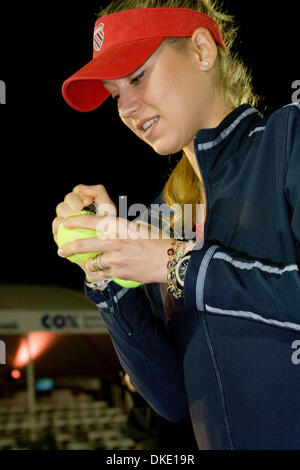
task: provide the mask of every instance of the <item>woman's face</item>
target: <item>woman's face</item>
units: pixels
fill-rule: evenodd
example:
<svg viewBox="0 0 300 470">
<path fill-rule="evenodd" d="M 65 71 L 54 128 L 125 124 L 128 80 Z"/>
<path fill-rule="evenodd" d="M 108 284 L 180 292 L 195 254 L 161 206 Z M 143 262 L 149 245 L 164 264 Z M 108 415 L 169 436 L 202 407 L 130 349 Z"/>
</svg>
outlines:
<svg viewBox="0 0 300 470">
<path fill-rule="evenodd" d="M 152 147 L 158 154 L 165 155 L 176 153 L 185 148 L 193 148 L 193 139 L 198 130 L 205 127 L 209 127 L 210 117 L 210 112 L 214 98 L 214 89 L 210 75 L 202 70 L 200 57 L 190 46 L 179 49 L 164 41 L 148 60 L 135 72 L 124 78 L 103 81 L 104 86 L 118 102 L 119 115 L 124 123 L 140 138 Z"/>
</svg>

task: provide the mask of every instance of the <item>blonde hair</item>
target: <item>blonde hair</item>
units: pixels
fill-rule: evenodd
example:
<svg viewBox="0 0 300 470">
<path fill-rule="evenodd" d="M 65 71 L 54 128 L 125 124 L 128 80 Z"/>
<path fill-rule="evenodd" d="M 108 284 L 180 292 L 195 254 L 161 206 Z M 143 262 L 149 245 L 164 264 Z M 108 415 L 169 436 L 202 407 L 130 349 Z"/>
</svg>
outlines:
<svg viewBox="0 0 300 470">
<path fill-rule="evenodd" d="M 208 15 L 217 22 L 226 46 L 226 51 L 218 44 L 218 53 L 214 68 L 216 85 L 217 85 L 226 105 L 232 108 L 236 108 L 243 104 L 248 104 L 255 107 L 260 101 L 252 86 L 252 77 L 249 69 L 234 50 L 235 41 L 237 37 L 238 29 L 233 16 L 222 11 L 219 0 L 113 0 L 108 6 L 100 11 L 99 17 L 119 11 L 140 8 L 166 7 L 171 8 L 187 8 L 196 10 Z M 184 204 L 190 204 L 194 206 L 205 203 L 205 196 L 203 184 L 197 177 L 184 151 L 182 157 L 169 177 L 164 189 L 164 200 L 170 206 L 180 204 L 184 215 Z M 186 38 L 169 38 L 169 42 L 180 47 L 184 45 Z M 195 222 L 195 216 L 193 212 L 193 225 Z"/>
</svg>

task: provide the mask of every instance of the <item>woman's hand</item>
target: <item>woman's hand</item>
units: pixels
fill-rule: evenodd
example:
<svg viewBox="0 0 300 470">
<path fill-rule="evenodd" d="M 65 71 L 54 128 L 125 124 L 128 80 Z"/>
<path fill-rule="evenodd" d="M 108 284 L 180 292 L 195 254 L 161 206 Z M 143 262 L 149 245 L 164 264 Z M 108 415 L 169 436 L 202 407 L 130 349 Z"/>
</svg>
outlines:
<svg viewBox="0 0 300 470">
<path fill-rule="evenodd" d="M 70 216 L 72 213 L 80 211 L 85 207 L 95 203 L 98 209 L 98 214 L 105 215 L 116 215 L 117 210 L 116 206 L 110 198 L 104 186 L 102 185 L 91 186 L 79 185 L 73 189 L 73 191 L 65 196 L 64 201 L 57 205 L 56 210 L 57 217 L 53 220 L 52 227 L 53 236 L 56 243 L 57 243 L 57 233 L 59 225 L 63 222 L 64 218 Z M 95 282 L 99 281 L 98 273 L 94 272 L 94 273 L 87 271 L 85 264 L 78 264 L 84 271 L 89 282 Z"/>
<path fill-rule="evenodd" d="M 145 223 L 131 222 L 125 219 L 111 216 L 97 216 L 81 215 L 64 219 L 64 226 L 67 228 L 82 228 L 94 230 L 99 233 L 98 238 L 76 240 L 63 246 L 63 252 L 59 251 L 59 256 L 68 257 L 79 253 L 92 252 L 102 252 L 101 259 L 101 264 L 108 268 L 102 271 L 96 271 L 90 258 L 84 268 L 87 274 L 88 280 L 92 274 L 95 282 L 112 277 L 116 278 L 135 281 L 143 283 L 166 283 L 168 271 L 167 268 L 168 256 L 167 252 L 171 244 L 171 239 L 162 239 L 162 232 Z"/>
<path fill-rule="evenodd" d="M 168 256 L 167 251 L 170 247 L 171 241 L 161 230 L 142 222 L 131 222 L 126 219 L 116 217 L 117 213 L 116 207 L 108 195 L 103 185 L 93 186 L 77 185 L 56 208 L 57 216 L 53 222 L 53 235 L 56 242 L 58 226 L 63 222 L 66 228 L 82 228 L 95 230 L 103 235 L 96 238 L 77 240 L 64 245 L 58 254 L 63 257 L 68 257 L 74 254 L 89 252 L 102 252 L 101 259 L 101 265 L 109 267 L 102 271 L 96 271 L 90 258 L 86 264 L 78 264 L 84 271 L 89 282 L 95 282 L 112 277 L 144 283 L 167 283 L 167 268 Z M 82 215 L 69 217 L 74 213 L 93 203 L 98 207 L 97 216 Z"/>
<path fill-rule="evenodd" d="M 59 226 L 65 217 L 72 215 L 72 213 L 80 211 L 85 207 L 95 203 L 97 207 L 97 215 L 117 215 L 117 211 L 116 206 L 110 198 L 104 186 L 103 185 L 91 186 L 81 185 L 75 187 L 72 192 L 66 195 L 63 202 L 57 205 L 56 210 L 57 217 L 53 221 L 52 230 L 55 241 L 57 242 L 57 231 Z"/>
</svg>

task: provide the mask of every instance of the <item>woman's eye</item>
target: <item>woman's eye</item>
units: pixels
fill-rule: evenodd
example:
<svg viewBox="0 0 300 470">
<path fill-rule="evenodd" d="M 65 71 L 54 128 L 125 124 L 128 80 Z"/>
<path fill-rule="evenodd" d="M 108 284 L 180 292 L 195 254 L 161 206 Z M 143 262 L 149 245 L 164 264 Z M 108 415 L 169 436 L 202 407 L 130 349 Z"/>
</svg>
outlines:
<svg viewBox="0 0 300 470">
<path fill-rule="evenodd" d="M 140 82 L 143 77 L 145 73 L 144 71 L 142 72 L 132 79 L 131 78 L 130 84 L 136 84 Z M 117 102 L 118 102 L 119 99 L 119 95 L 114 95 L 116 96 L 111 95 L 114 101 Z"/>
<path fill-rule="evenodd" d="M 137 83 L 141 80 L 144 75 L 144 71 L 142 72 L 134 78 L 132 79 L 130 83 L 133 84 L 133 83 Z"/>
</svg>

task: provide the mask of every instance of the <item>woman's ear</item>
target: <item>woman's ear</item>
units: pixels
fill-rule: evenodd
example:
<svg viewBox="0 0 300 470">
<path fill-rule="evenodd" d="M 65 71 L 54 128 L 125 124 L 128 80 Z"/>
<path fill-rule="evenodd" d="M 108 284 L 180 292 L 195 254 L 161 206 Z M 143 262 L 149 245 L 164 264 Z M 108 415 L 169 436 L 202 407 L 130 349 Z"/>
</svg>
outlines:
<svg viewBox="0 0 300 470">
<path fill-rule="evenodd" d="M 191 44 L 194 52 L 200 64 L 202 70 L 205 71 L 210 70 L 214 65 L 217 55 L 217 46 L 215 41 L 209 30 L 205 28 L 197 28 L 194 32 L 191 38 Z"/>
</svg>

